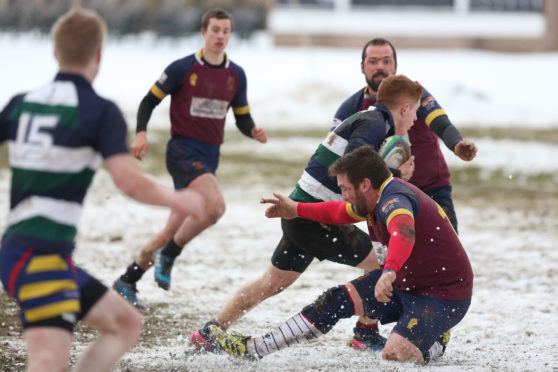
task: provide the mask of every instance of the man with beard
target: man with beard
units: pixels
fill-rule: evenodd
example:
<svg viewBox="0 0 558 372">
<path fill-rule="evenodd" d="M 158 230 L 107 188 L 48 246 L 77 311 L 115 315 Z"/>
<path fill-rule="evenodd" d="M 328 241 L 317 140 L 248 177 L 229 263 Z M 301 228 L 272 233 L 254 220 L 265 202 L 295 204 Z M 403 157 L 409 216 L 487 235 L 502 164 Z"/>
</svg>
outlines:
<svg viewBox="0 0 558 372">
<path fill-rule="evenodd" d="M 238 333 L 226 333 L 216 325 L 210 326 L 209 338 L 231 355 L 257 359 L 296 344 L 319 337 L 330 331 L 339 320 L 356 315 L 365 315 L 387 323 L 396 323 L 383 350 L 383 359 L 422 365 L 443 355 L 448 339 L 443 336 L 463 319 L 471 303 L 473 280 L 473 273 L 468 257 L 444 210 L 434 201 L 414 185 L 393 177 L 380 156 L 372 146 L 363 146 L 338 159 L 329 169 L 331 174 L 337 176 L 337 182 L 345 202 L 300 203 L 280 194 L 273 194 L 277 199 L 262 199 L 262 203 L 274 204 L 266 210 L 266 217 L 304 218 L 329 224 L 353 223 L 366 219 L 371 239 L 388 245 L 388 255 L 384 268 L 375 270 L 345 284 L 328 289 L 313 303 L 272 331 L 260 337 L 245 337 Z"/>
<path fill-rule="evenodd" d="M 474 143 L 463 139 L 459 131 L 450 121 L 446 113 L 431 94 L 425 88 L 421 100 L 421 104 L 417 112 L 417 119 L 408 134 L 411 145 L 412 159 L 414 159 L 414 172 L 409 182 L 418 187 L 437 202 L 444 210 L 457 233 L 458 225 L 451 195 L 452 187 L 450 181 L 450 173 L 440 148 L 438 138 L 442 139 L 445 145 L 463 160 L 470 161 L 475 158 L 477 149 Z M 334 124 L 338 124 L 356 112 L 363 110 L 375 104 L 379 85 L 385 78 L 396 73 L 397 69 L 397 56 L 395 48 L 388 40 L 381 38 L 369 40 L 362 49 L 361 70 L 365 77 L 367 86 L 358 91 L 341 104 L 334 116 Z M 377 332 L 377 325 L 369 322 L 362 318 L 356 325 L 354 329 L 354 335 L 350 343 L 352 347 L 361 350 L 365 350 L 373 345 L 373 341 Z M 385 246 L 375 245 L 381 265 L 386 255 Z M 395 171 L 394 176 L 400 176 Z"/>
<path fill-rule="evenodd" d="M 352 225 L 340 226 L 327 225 L 301 218 L 281 221 L 283 235 L 272 256 L 271 263 L 261 276 L 243 285 L 228 301 L 212 321 L 207 322 L 205 326 L 192 334 L 191 340 L 194 345 L 201 349 L 215 350 L 216 345 L 208 337 L 209 327 L 215 324 L 225 329 L 250 310 L 266 299 L 279 293 L 297 280 L 315 258 L 321 260 L 325 259 L 370 271 L 380 268 L 369 238 L 365 232 Z M 368 110 L 353 115 L 338 126 L 320 144 L 313 155 L 290 196 L 295 201 L 314 203 L 329 200 L 341 200 L 341 192 L 334 178 L 328 174 L 328 167 L 341 156 L 365 145 L 370 145 L 378 149 L 386 137 L 396 134 L 405 135 L 416 119 L 416 112 L 423 89 L 421 85 L 400 74 L 384 79 L 378 93 L 378 102 Z M 412 159 L 400 166 L 400 171 L 409 178 L 412 173 Z M 381 350 L 386 342 L 382 335 L 376 334 L 375 345 L 376 350 Z"/>
</svg>

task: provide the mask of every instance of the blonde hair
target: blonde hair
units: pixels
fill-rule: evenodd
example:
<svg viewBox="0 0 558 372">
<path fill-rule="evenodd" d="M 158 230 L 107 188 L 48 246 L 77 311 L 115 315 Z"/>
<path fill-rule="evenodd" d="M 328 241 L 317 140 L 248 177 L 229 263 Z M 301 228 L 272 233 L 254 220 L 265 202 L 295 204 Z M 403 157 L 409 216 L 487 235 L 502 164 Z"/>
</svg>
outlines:
<svg viewBox="0 0 558 372">
<path fill-rule="evenodd" d="M 417 102 L 421 97 L 423 93 L 423 88 L 421 84 L 415 81 L 412 81 L 403 75 L 392 75 L 383 79 L 378 89 L 377 97 L 377 101 L 382 103 L 391 110 L 395 110 L 401 105 L 406 103 L 413 104 Z"/>
<path fill-rule="evenodd" d="M 106 24 L 102 18 L 94 11 L 75 6 L 71 10 L 59 17 L 52 27 L 51 34 L 57 59 L 60 65 L 81 66 L 87 65 L 91 60 L 100 51 L 106 32 Z"/>
</svg>

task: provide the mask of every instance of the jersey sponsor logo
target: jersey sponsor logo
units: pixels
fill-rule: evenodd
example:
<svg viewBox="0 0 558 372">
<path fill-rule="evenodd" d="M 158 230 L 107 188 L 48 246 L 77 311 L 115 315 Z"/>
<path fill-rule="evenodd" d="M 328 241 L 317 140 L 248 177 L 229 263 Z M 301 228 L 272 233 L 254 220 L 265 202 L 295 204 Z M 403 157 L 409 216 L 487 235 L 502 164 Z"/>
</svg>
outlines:
<svg viewBox="0 0 558 372">
<path fill-rule="evenodd" d="M 235 87 L 235 81 L 233 77 L 229 77 L 227 83 L 227 89 L 230 91 L 234 91 Z"/>
<path fill-rule="evenodd" d="M 162 86 L 165 83 L 168 77 L 168 75 L 164 72 L 163 72 L 158 80 L 158 81 Z"/>
<path fill-rule="evenodd" d="M 400 200 L 396 197 L 396 198 L 391 199 L 384 203 L 381 210 L 385 213 L 390 210 L 394 208 L 396 203 Z"/>
<path fill-rule="evenodd" d="M 196 86 L 198 77 L 197 74 L 193 73 L 194 74 L 191 74 L 189 79 L 191 87 L 192 86 Z"/>
<path fill-rule="evenodd" d="M 223 100 L 203 98 L 199 97 L 193 97 L 190 108 L 190 114 L 195 117 L 207 118 L 212 119 L 223 119 L 225 118 L 229 103 Z"/>
</svg>

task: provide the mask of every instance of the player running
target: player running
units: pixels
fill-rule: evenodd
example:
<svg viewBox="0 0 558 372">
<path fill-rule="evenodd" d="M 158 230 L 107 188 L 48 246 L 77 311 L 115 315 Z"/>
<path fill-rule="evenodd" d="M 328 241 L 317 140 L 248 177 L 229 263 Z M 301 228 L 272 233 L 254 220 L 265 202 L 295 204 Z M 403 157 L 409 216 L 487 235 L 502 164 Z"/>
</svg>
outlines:
<svg viewBox="0 0 558 372">
<path fill-rule="evenodd" d="M 159 186 L 140 172 L 126 146 L 127 129 L 123 116 L 115 104 L 97 95 L 92 86 L 99 69 L 106 26 L 97 13 L 80 8 L 74 8 L 56 21 L 51 32 L 59 71 L 52 82 L 28 93 L 14 96 L 0 114 L 0 142 L 9 141 L 9 163 L 12 171 L 10 209 L 0 251 L 0 275 L 5 291 L 18 302 L 28 356 L 27 371 L 66 371 L 68 367 L 74 327 L 79 320 L 100 332 L 93 343 L 81 355 L 74 366 L 76 370 L 109 371 L 135 343 L 140 335 L 141 316 L 130 304 L 74 263 L 72 257 L 83 201 L 96 170 L 103 161 L 116 186 L 131 198 L 143 203 L 172 207 L 177 215 L 202 213 L 202 199 L 194 192 L 180 193 Z"/>
<path fill-rule="evenodd" d="M 172 211 L 164 228 L 148 241 L 137 258 L 128 267 L 126 271 L 114 284 L 119 293 L 136 307 L 144 307 L 137 299 L 136 284 L 155 261 L 155 279 L 160 288 L 168 290 L 171 284 L 171 272 L 174 261 L 181 253 L 185 245 L 204 230 L 217 222 L 225 212 L 225 202 L 215 176 L 219 160 L 220 146 L 223 142 L 225 119 L 228 109 L 232 106 L 238 128 L 245 135 L 263 143 L 267 141 L 266 129 L 255 126 L 251 116 L 246 96 L 247 88 L 246 76 L 242 68 L 230 60 L 225 52 L 232 30 L 232 15 L 221 9 L 213 9 L 203 14 L 201 34 L 205 41 L 204 47 L 196 53 L 175 61 L 168 66 L 141 102 L 138 110 L 136 136 L 131 148 L 135 157 L 140 160 L 146 155 L 148 147 L 147 124 L 154 109 L 167 95 L 171 95 L 170 119 L 172 136 L 167 145 L 166 165 L 177 190 L 197 192 L 203 199 L 205 214 L 185 217 Z"/>
</svg>

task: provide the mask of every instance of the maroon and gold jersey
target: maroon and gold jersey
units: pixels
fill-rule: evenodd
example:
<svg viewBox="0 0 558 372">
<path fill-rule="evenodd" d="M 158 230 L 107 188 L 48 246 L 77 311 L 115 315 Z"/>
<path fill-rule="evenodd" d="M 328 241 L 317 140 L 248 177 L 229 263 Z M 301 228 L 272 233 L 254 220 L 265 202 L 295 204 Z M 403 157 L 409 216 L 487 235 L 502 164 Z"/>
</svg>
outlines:
<svg viewBox="0 0 558 372">
<path fill-rule="evenodd" d="M 425 295 L 447 300 L 463 300 L 472 297 L 473 273 L 468 257 L 444 211 L 437 203 L 416 187 L 400 179 L 391 177 L 382 186 L 377 204 L 373 212 L 366 217 L 370 238 L 388 246 L 388 254 L 384 268 L 396 270 L 394 289 L 416 295 Z M 300 217 L 330 224 L 342 224 L 359 222 L 363 219 L 355 213 L 351 204 L 344 202 L 323 202 L 321 203 L 298 203 L 298 213 Z M 401 214 L 408 216 L 414 221 L 415 241 L 408 258 L 389 242 L 391 237 L 388 227 L 391 220 Z"/>
<path fill-rule="evenodd" d="M 247 85 L 245 73 L 241 67 L 228 59 L 226 55 L 224 64 L 220 66 L 210 66 L 202 58 L 202 49 L 196 53 L 175 61 L 166 68 L 157 82 L 152 86 L 151 92 L 161 100 L 170 93 L 171 97 L 170 117 L 171 123 L 171 135 L 190 138 L 210 144 L 219 145 L 223 144 L 225 119 L 228 110 L 231 105 L 235 114 L 249 114 L 249 108 L 246 95 Z"/>
</svg>

